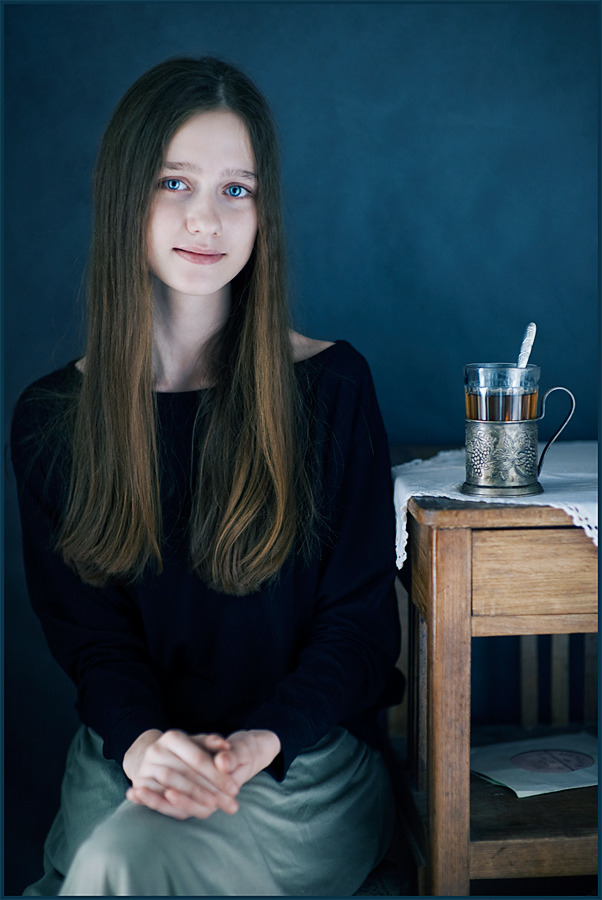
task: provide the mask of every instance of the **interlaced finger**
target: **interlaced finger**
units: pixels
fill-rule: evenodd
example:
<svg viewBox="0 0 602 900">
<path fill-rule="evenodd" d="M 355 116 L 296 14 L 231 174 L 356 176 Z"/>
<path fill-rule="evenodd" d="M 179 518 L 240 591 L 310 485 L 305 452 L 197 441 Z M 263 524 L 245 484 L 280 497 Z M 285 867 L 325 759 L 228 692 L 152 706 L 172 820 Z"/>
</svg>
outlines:
<svg viewBox="0 0 602 900">
<path fill-rule="evenodd" d="M 187 770 L 184 774 L 165 765 L 157 766 L 150 765 L 146 777 L 150 780 L 165 794 L 170 790 L 175 791 L 182 795 L 186 795 L 198 802 L 210 805 L 213 809 L 220 808 L 227 812 L 234 812 L 238 807 L 233 797 L 217 789 L 211 782 L 195 773 L 191 770 Z M 147 784 L 146 778 L 141 784 Z"/>
<path fill-rule="evenodd" d="M 214 766 L 212 753 L 202 747 L 198 743 L 183 732 L 173 731 L 167 731 L 153 746 L 149 755 L 149 761 L 158 762 L 166 762 L 171 768 L 186 774 L 193 781 L 202 786 L 208 783 L 214 786 L 218 790 L 234 796 L 238 793 L 238 785 L 228 774 L 219 772 Z M 227 741 L 217 735 L 202 737 L 215 739 L 217 752 L 217 741 L 223 742 L 223 748 L 229 746 Z M 168 760 L 161 753 L 165 749 L 174 756 Z M 198 778 L 188 775 L 189 771 L 195 774 Z"/>
<path fill-rule="evenodd" d="M 200 769 L 191 767 L 174 749 L 180 749 L 186 742 L 192 743 L 191 739 L 182 733 L 177 735 L 185 740 L 166 740 L 160 739 L 148 749 L 133 782 L 133 788 L 148 787 L 163 795 L 167 789 L 171 789 L 189 797 L 196 802 L 208 805 L 212 810 L 219 808 L 229 813 L 235 812 L 238 808 L 233 798 L 238 791 L 238 787 L 233 779 L 225 778 L 215 767 L 212 756 L 200 748 L 193 748 L 199 751 Z M 219 738 L 219 746 L 228 746 L 227 742 Z"/>
<path fill-rule="evenodd" d="M 188 796 L 171 790 L 161 793 L 143 785 L 142 787 L 129 789 L 127 796 L 132 802 L 140 804 L 168 816 L 181 820 L 193 817 L 204 819 L 209 817 L 215 810 L 215 804 L 210 802 L 202 803 L 193 800 Z"/>
</svg>

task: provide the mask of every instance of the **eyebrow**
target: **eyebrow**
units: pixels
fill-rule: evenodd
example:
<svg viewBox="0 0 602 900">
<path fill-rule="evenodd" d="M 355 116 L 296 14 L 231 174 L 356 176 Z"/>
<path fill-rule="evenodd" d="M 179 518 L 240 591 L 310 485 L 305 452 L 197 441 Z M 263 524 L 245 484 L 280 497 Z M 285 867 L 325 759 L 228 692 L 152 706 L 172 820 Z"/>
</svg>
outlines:
<svg viewBox="0 0 602 900">
<path fill-rule="evenodd" d="M 202 170 L 193 164 L 186 162 L 172 162 L 168 161 L 162 166 L 163 170 L 174 171 L 181 171 L 186 170 L 201 174 Z M 229 169 L 219 173 L 223 177 L 241 177 L 257 181 L 257 174 L 248 170 Z"/>
</svg>

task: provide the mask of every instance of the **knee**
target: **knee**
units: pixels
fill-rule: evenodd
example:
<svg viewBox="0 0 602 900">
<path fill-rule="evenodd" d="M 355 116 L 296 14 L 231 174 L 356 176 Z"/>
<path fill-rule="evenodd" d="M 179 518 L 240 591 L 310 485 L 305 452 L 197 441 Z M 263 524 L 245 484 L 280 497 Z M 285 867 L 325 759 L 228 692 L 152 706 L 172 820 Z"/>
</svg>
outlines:
<svg viewBox="0 0 602 900">
<path fill-rule="evenodd" d="M 166 845 L 159 835 L 155 820 L 159 814 L 140 808 L 133 808 L 137 815 L 131 816 L 115 813 L 97 827 L 79 848 L 68 871 L 61 894 L 74 896 L 81 895 L 109 896 L 138 894 L 149 876 L 156 875 Z"/>
</svg>

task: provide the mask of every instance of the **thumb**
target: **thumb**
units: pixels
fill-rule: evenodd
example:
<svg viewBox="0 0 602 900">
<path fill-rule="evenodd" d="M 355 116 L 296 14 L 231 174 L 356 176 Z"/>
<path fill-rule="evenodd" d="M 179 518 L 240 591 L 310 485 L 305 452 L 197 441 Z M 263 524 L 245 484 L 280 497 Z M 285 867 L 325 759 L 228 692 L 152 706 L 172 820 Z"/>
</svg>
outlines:
<svg viewBox="0 0 602 900">
<path fill-rule="evenodd" d="M 217 770 L 224 774 L 230 774 L 238 765 L 235 755 L 227 750 L 217 752 L 214 758 L 214 764 Z"/>
</svg>

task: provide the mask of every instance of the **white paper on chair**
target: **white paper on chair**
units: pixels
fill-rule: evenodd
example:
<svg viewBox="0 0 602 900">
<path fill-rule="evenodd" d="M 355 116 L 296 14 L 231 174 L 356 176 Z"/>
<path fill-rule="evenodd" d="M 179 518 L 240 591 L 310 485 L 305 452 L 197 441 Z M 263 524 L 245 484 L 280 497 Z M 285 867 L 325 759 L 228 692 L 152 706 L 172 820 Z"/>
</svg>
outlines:
<svg viewBox="0 0 602 900">
<path fill-rule="evenodd" d="M 549 738 L 539 738 L 476 747 L 471 750 L 471 770 L 488 780 L 508 787 L 514 791 L 519 798 L 545 793 L 596 785 L 598 781 L 598 753 L 597 738 L 583 732 L 578 734 L 559 735 Z"/>
</svg>

